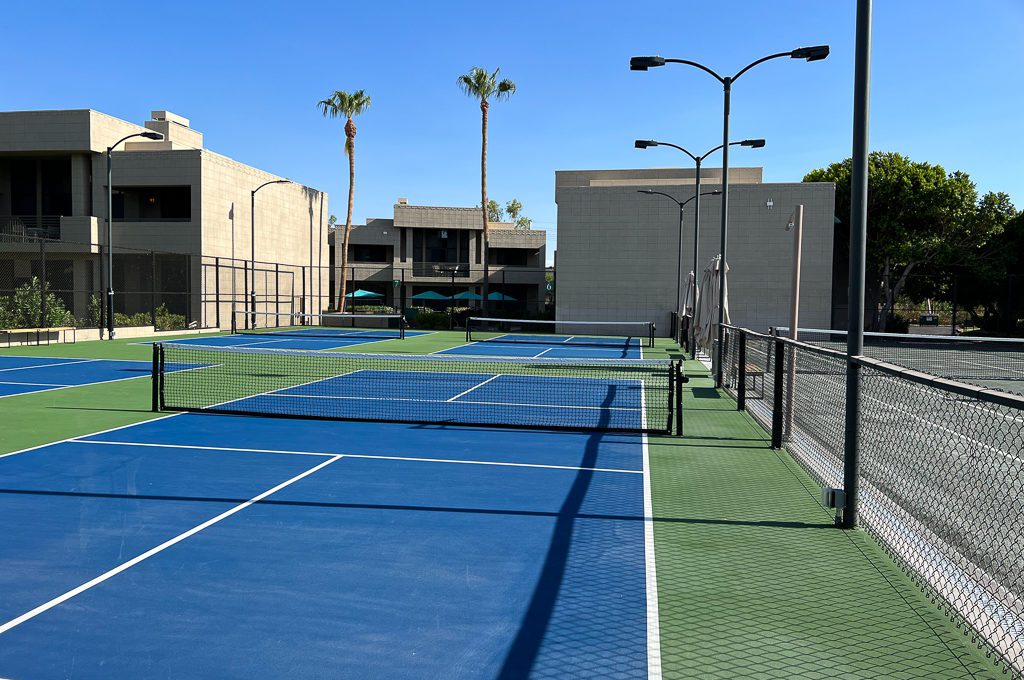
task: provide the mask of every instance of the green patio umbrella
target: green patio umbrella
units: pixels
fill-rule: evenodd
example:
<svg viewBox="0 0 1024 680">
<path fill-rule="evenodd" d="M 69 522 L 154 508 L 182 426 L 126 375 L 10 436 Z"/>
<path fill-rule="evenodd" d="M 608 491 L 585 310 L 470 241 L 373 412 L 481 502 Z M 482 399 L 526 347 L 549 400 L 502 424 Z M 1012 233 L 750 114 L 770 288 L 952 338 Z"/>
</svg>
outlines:
<svg viewBox="0 0 1024 680">
<path fill-rule="evenodd" d="M 481 295 L 470 291 L 464 291 L 459 293 L 452 296 L 452 299 L 459 300 L 464 300 L 479 301 L 483 299 Z"/>
<path fill-rule="evenodd" d="M 358 289 L 345 295 L 345 299 L 356 299 L 379 298 L 385 297 L 382 294 L 362 289 Z"/>
<path fill-rule="evenodd" d="M 517 299 L 511 296 L 498 292 L 492 292 L 487 296 L 488 300 L 493 301 L 517 301 Z"/>
<path fill-rule="evenodd" d="M 411 299 L 418 300 L 449 300 L 450 298 L 434 291 L 428 290 L 411 296 Z"/>
</svg>

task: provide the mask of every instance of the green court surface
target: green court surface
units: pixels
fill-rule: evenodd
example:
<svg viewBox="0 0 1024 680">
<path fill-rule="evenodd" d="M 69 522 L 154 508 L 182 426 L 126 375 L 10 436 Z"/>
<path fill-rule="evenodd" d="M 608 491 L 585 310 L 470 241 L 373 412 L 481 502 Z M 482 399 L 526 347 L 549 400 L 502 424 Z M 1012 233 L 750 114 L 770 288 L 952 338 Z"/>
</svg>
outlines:
<svg viewBox="0 0 1024 680">
<path fill-rule="evenodd" d="M 865 532 L 833 529 L 831 515 L 817 503 L 818 488 L 785 451 L 772 451 L 763 430 L 714 387 L 703 366 L 692 361 L 685 364 L 691 379 L 685 390 L 685 437 L 650 437 L 650 446 L 661 653 L 664 678 L 991 678 L 1006 677 L 921 593 Z M 0 454 L 152 418 L 149 379 L 142 378 L 0 399 Z M 152 353 L 144 338 L 0 350 L 0 354 L 90 358 L 147 359 Z M 439 332 L 428 335 L 351 347 L 349 351 L 384 353 L 429 353 L 464 343 L 460 332 Z M 662 340 L 644 356 L 679 358 L 678 348 Z"/>
</svg>

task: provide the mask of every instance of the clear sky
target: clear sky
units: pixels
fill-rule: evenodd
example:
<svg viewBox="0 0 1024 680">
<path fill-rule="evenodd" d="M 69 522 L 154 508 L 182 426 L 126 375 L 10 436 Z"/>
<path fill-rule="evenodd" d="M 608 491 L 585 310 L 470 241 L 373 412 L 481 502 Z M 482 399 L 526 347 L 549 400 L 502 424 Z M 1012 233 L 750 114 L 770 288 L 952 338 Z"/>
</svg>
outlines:
<svg viewBox="0 0 1024 680">
<path fill-rule="evenodd" d="M 532 1 L 502 2 L 191 2 L 33 2 L 6 0 L 5 66 L 0 73 L 0 110 L 91 108 L 141 124 L 153 109 L 167 109 L 190 118 L 212 150 L 331 193 L 331 211 L 344 221 L 346 182 L 342 122 L 322 119 L 314 104 L 335 89 L 365 89 L 373 98 L 372 108 L 358 120 L 355 223 L 370 217 L 390 217 L 397 196 L 416 204 L 475 205 L 479 202 L 479 108 L 455 87 L 456 77 L 475 65 L 501 68 L 520 88 L 514 97 L 491 107 L 489 194 L 501 202 L 518 197 L 537 228 L 549 229 L 549 258 L 554 249 L 554 170 L 561 169 L 667 167 L 686 159 L 670 149 L 633 150 L 633 138 L 659 138 L 700 152 L 721 142 L 721 88 L 710 76 L 678 65 L 638 74 L 628 70 L 629 56 L 652 54 L 697 60 L 727 74 L 762 56 L 806 45 L 830 43 L 833 56 L 822 62 L 775 60 L 748 73 L 734 86 L 732 138 L 766 137 L 766 149 L 734 151 L 733 165 L 763 165 L 766 181 L 798 181 L 808 171 L 850 155 L 855 0 L 731 0 L 648 3 Z M 1024 167 L 1018 147 L 1024 118 L 1024 4 L 1021 0 L 878 0 L 875 5 L 871 146 L 968 172 L 982 190 L 1006 191 L 1024 208 Z"/>
</svg>

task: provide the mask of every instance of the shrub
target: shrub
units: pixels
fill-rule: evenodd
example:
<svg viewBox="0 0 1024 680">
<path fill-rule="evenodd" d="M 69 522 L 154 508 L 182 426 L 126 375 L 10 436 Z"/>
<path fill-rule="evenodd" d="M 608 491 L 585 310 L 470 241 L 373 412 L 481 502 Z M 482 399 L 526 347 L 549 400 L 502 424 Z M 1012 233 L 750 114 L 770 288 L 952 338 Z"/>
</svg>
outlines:
<svg viewBox="0 0 1024 680">
<path fill-rule="evenodd" d="M 50 291 L 45 294 L 46 308 L 46 318 L 42 319 L 43 295 L 39 278 L 33 277 L 29 282 L 17 288 L 12 295 L 0 297 L 0 327 L 10 328 L 21 327 L 34 327 L 41 324 L 48 327 L 73 325 L 74 321 L 72 314 L 67 310 L 62 300 Z"/>
<path fill-rule="evenodd" d="M 184 315 L 171 313 L 167 308 L 166 304 L 162 304 L 155 310 L 156 322 L 156 329 L 161 330 L 181 330 L 187 328 L 186 318 Z"/>
<path fill-rule="evenodd" d="M 151 318 L 148 313 L 142 312 L 130 315 L 119 312 L 115 312 L 114 317 L 115 327 L 128 327 L 147 326 L 151 325 Z"/>
<path fill-rule="evenodd" d="M 448 330 L 449 326 L 449 317 L 447 313 L 426 308 L 419 308 L 417 312 L 415 319 L 412 324 L 415 328 L 423 330 Z"/>
</svg>

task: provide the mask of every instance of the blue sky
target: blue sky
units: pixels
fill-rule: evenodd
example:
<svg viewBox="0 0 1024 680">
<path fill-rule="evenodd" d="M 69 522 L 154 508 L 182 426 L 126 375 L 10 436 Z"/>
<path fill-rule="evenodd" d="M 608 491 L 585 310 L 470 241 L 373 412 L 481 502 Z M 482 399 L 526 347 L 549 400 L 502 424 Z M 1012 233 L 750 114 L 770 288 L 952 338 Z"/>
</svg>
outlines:
<svg viewBox="0 0 1024 680">
<path fill-rule="evenodd" d="M 720 143 L 721 87 L 705 74 L 678 65 L 640 74 L 628 71 L 629 56 L 651 54 L 698 60 L 725 74 L 765 54 L 821 43 L 831 44 L 832 56 L 822 63 L 776 60 L 747 73 L 734 87 L 732 126 L 735 138 L 766 137 L 767 148 L 734 152 L 734 165 L 763 165 L 766 181 L 798 181 L 806 171 L 846 157 L 850 153 L 855 0 L 730 0 L 642 4 L 615 2 L 215 2 L 104 2 L 102 12 L 88 2 L 6 2 L 5 67 L 0 88 L 0 109 L 92 108 L 139 123 L 154 109 L 168 109 L 190 118 L 212 150 L 330 192 L 332 211 L 343 221 L 347 175 L 342 150 L 342 122 L 322 119 L 314 104 L 334 89 L 364 89 L 374 98 L 370 111 L 358 120 L 356 221 L 389 215 L 399 195 L 419 204 L 476 205 L 479 199 L 479 108 L 456 89 L 455 78 L 473 66 L 500 67 L 520 88 L 512 100 L 492 105 L 488 193 L 500 201 L 518 197 L 536 227 L 554 231 L 554 170 L 563 169 L 678 166 L 684 158 L 667 149 L 633 150 L 633 138 L 660 138 L 700 151 Z M 871 146 L 969 172 L 981 191 L 1004 190 L 1024 208 L 1024 169 L 1016 143 L 1024 116 L 1024 4 L 1019 0 L 887 0 L 876 2 Z"/>
</svg>

